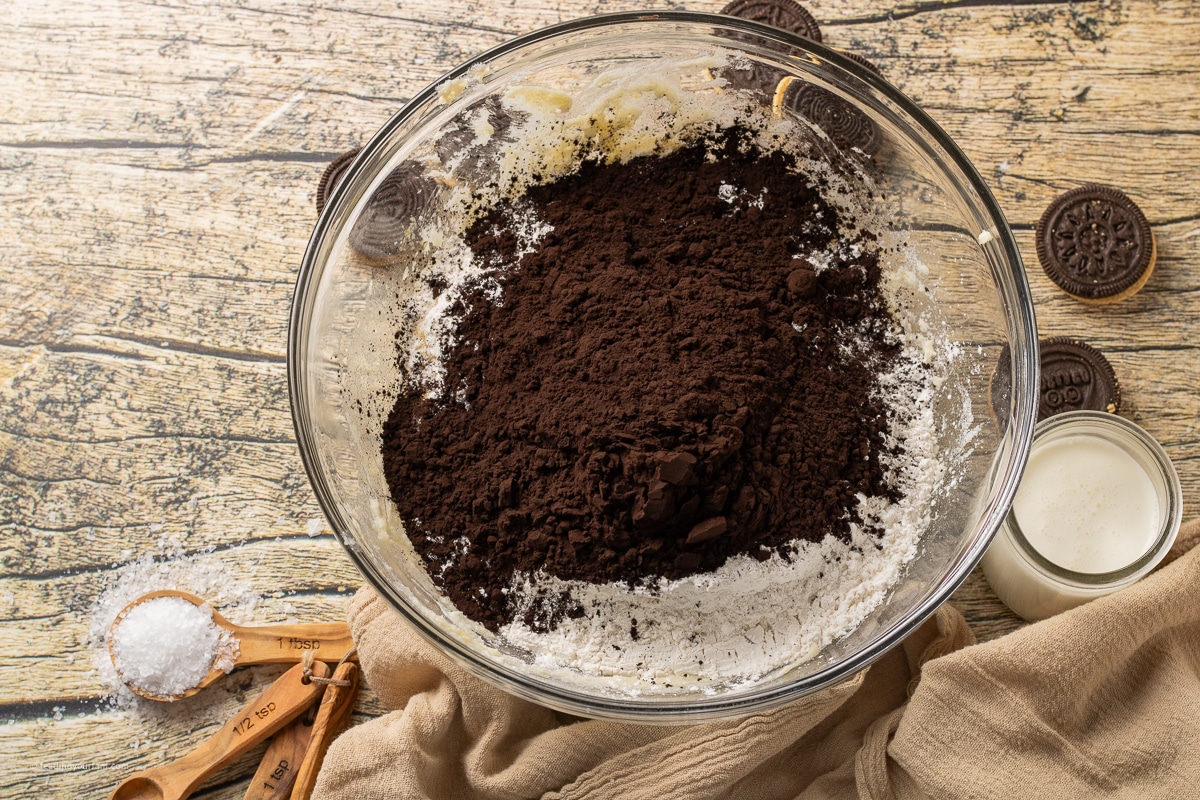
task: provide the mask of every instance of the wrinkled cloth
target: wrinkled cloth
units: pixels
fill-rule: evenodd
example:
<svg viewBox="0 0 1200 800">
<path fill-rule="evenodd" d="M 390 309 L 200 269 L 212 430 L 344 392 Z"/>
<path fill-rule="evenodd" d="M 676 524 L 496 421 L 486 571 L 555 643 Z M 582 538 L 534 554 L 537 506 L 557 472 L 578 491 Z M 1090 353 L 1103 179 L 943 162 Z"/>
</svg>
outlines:
<svg viewBox="0 0 1200 800">
<path fill-rule="evenodd" d="M 660 800 L 667 798 L 858 798 L 874 800 L 920 798 L 1135 798 L 1200 796 L 1200 553 L 1190 548 L 1200 537 L 1200 520 L 1184 525 L 1168 565 L 1129 588 L 984 644 L 977 644 L 963 617 L 948 604 L 867 671 L 787 706 L 736 720 L 688 726 L 655 726 L 576 719 L 519 699 L 473 677 L 425 641 L 373 591 L 363 588 L 350 603 L 349 618 L 365 677 L 386 706 L 396 710 L 344 732 L 328 751 L 313 797 L 346 800 L 413 798 L 489 800 L 522 798 Z"/>
</svg>

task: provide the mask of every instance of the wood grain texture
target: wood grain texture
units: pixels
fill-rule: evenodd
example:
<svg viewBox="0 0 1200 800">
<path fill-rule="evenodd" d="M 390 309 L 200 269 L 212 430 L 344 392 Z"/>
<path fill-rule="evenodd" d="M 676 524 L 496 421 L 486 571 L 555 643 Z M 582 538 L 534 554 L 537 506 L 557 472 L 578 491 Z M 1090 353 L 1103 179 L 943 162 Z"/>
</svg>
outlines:
<svg viewBox="0 0 1200 800">
<path fill-rule="evenodd" d="M 309 520 L 322 520 L 296 452 L 286 388 L 286 329 L 293 283 L 313 222 L 316 178 L 334 155 L 364 142 L 409 96 L 464 59 L 517 35 L 564 19 L 649 5 L 598 0 L 500 0 L 242 4 L 229 0 L 160 4 L 107 0 L 41 3 L 14 0 L 0 17 L 0 387 L 0 764 L 0 796 L 101 796 L 126 775 L 187 751 L 279 673 L 266 668 L 238 671 L 204 702 L 147 716 L 93 710 L 100 688 L 88 665 L 88 610 L 113 566 L 152 551 L 161 534 L 181 538 L 189 553 L 211 548 L 258 591 L 287 595 L 264 613 L 335 621 L 360 577 L 322 522 L 323 535 L 308 537 Z M 1184 486 L 1186 518 L 1200 511 L 1200 365 L 1193 336 L 1200 312 L 1200 205 L 1194 190 L 1200 162 L 1200 9 L 1192 0 L 1105 0 L 1016 4 L 921 0 L 884 5 L 868 0 L 811 0 L 828 44 L 863 54 L 943 125 L 985 176 L 1016 232 L 1026 260 L 1042 335 L 1078 335 L 1106 351 L 1123 385 L 1126 414 L 1158 436 L 1176 463 Z M 1059 191 L 1096 179 L 1122 187 L 1145 209 L 1158 242 L 1158 269 L 1140 294 L 1113 307 L 1084 307 L 1053 287 L 1036 266 L 1031 229 L 1047 203 Z M 983 640 L 1019 625 L 976 572 L 953 598 Z M 218 774 L 198 797 L 241 798 L 258 750 Z M 357 708 L 360 717 L 384 712 L 365 685 Z M 688 9 L 716 12 L 723 3 L 696 1 Z"/>
</svg>

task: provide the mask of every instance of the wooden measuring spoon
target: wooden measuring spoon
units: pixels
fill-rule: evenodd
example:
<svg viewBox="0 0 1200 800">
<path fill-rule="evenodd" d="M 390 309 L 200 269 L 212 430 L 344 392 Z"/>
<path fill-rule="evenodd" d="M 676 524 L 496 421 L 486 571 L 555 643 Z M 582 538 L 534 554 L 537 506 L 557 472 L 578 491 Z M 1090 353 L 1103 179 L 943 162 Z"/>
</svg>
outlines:
<svg viewBox="0 0 1200 800">
<path fill-rule="evenodd" d="M 294 782 L 291 800 L 310 800 L 326 751 L 333 740 L 346 726 L 350 719 L 357 690 L 359 673 L 357 664 L 348 661 L 339 665 L 334 672 L 333 679 L 349 682 L 349 686 L 328 685 L 322 698 L 312 730 L 309 746 Z"/>
<path fill-rule="evenodd" d="M 296 777 L 309 746 L 317 707 L 311 707 L 310 713 L 299 717 L 273 737 L 242 800 L 289 800 Z"/>
<path fill-rule="evenodd" d="M 182 800 L 190 795 L 206 777 L 237 758 L 285 726 L 304 712 L 322 692 L 324 685 L 304 678 L 304 665 L 298 664 L 285 673 L 200 746 L 174 762 L 135 774 L 119 784 L 110 796 L 110 800 Z M 323 678 L 327 677 L 330 669 L 320 661 L 312 663 L 312 675 Z"/>
<path fill-rule="evenodd" d="M 326 661 L 339 662 L 354 644 L 346 623 L 313 623 L 288 625 L 239 626 L 230 622 L 213 609 L 211 618 L 217 626 L 231 632 L 240 645 L 233 666 L 241 666 L 296 662 L 307 651 L 312 651 L 315 656 Z M 186 592 L 174 590 L 160 590 L 143 595 L 129 604 L 117 615 L 109 629 L 108 638 L 108 651 L 119 674 L 120 669 L 113 651 L 114 633 L 128 613 L 139 604 L 159 597 L 179 597 L 201 607 L 205 604 L 201 598 Z M 130 691 L 150 700 L 171 701 L 192 696 L 225 674 L 224 670 L 214 666 L 195 686 L 177 695 L 163 696 L 152 694 L 125 680 Z"/>
</svg>

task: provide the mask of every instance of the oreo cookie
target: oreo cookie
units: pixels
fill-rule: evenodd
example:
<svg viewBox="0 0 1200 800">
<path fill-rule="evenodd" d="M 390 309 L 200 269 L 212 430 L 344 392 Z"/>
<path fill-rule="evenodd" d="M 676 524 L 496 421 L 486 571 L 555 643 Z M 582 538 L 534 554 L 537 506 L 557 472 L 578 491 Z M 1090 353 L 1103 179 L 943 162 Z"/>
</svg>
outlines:
<svg viewBox="0 0 1200 800">
<path fill-rule="evenodd" d="M 527 117 L 525 113 L 504 108 L 499 98 L 492 95 L 472 105 L 459 114 L 457 120 L 443 131 L 432 145 L 442 163 L 442 169 L 451 172 L 458 179 L 487 183 L 493 175 L 499 157 L 498 148 L 503 143 L 513 141 L 512 127 Z"/>
<path fill-rule="evenodd" d="M 838 49 L 837 52 L 863 66 L 875 74 L 882 77 L 882 73 L 878 66 L 866 58 L 856 53 Z"/>
<path fill-rule="evenodd" d="M 352 226 L 349 238 L 350 247 L 363 259 L 373 264 L 388 264 L 394 262 L 405 252 L 413 219 L 429 206 L 437 190 L 437 185 L 419 164 L 408 163 L 396 168 L 381 184 L 362 210 Z M 323 211 L 330 197 L 361 150 L 355 149 L 339 156 L 327 166 L 321 177 L 316 196 L 318 214 Z"/>
<path fill-rule="evenodd" d="M 1066 411 L 1087 410 L 1117 413 L 1120 406 L 1120 389 L 1114 370 L 1103 354 L 1085 342 L 1068 337 L 1054 337 L 1040 341 L 1040 377 L 1037 422 Z M 993 409 L 998 418 L 1004 416 L 1008 407 L 1011 390 L 1011 360 L 1007 345 L 1001 352 L 991 383 L 990 392 Z"/>
<path fill-rule="evenodd" d="M 785 30 L 816 42 L 822 42 L 822 36 L 817 22 L 810 12 L 792 0 L 734 0 L 721 9 L 721 14 L 761 23 Z M 725 67 L 717 73 L 735 88 L 748 89 L 758 92 L 768 99 L 774 95 L 776 87 L 785 75 L 782 71 L 749 61 L 745 68 Z M 739 34 L 731 34 L 731 38 L 744 38 Z"/>
<path fill-rule="evenodd" d="M 422 212 L 432 207 L 438 186 L 422 165 L 410 162 L 394 169 L 376 190 L 358 215 L 349 234 L 349 244 L 359 256 L 370 263 L 383 265 L 394 263 L 408 250 L 413 224 Z"/>
<path fill-rule="evenodd" d="M 822 42 L 822 35 L 816 20 L 805 8 L 792 0 L 733 0 L 720 11 L 721 14 L 762 23 L 791 32 L 816 42 Z"/>
<path fill-rule="evenodd" d="M 320 178 L 316 198 L 316 203 L 318 214 L 322 213 L 332 193 L 357 155 L 361 152 L 361 148 L 357 148 L 340 155 L 326 167 Z"/>
<path fill-rule="evenodd" d="M 773 105 L 780 112 L 787 112 L 805 118 L 825 133 L 829 140 L 842 150 L 857 150 L 868 156 L 875 156 L 881 148 L 882 140 L 879 130 L 869 117 L 852 104 L 830 91 L 788 75 L 778 85 Z"/>
<path fill-rule="evenodd" d="M 1148 220 L 1134 202 L 1122 192 L 1110 186 L 1089 184 L 1070 191 L 1056 198 L 1042 215 L 1036 227 L 1036 252 L 1046 274 L 1055 284 L 1077 299 L 1091 303 L 1114 302 L 1136 293 L 1149 278 L 1155 264 L 1156 248 Z"/>
</svg>

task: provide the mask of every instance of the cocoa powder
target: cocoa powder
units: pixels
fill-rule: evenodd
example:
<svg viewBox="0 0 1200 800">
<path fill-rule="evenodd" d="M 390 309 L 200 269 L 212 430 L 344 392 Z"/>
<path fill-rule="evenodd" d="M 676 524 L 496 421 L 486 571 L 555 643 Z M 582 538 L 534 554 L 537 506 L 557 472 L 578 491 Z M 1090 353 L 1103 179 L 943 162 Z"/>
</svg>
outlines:
<svg viewBox="0 0 1200 800">
<path fill-rule="evenodd" d="M 891 497 L 879 458 L 887 439 L 887 406 L 875 390 L 876 377 L 899 352 L 885 334 L 891 323 L 879 294 L 879 263 L 870 232 L 848 238 L 816 179 L 798 173 L 789 155 L 755 149 L 744 131 L 734 130 L 667 155 L 618 164 L 584 163 L 575 175 L 530 189 L 523 200 L 552 231 L 522 255 L 509 213 L 497 208 L 470 227 L 466 238 L 477 258 L 500 269 L 500 299 L 480 288 L 454 304 L 459 339 L 446 357 L 445 385 L 431 397 L 415 389 L 399 396 L 384 428 L 382 454 L 391 496 L 434 580 L 461 611 L 493 630 L 512 620 L 518 605 L 508 594 L 515 573 L 537 572 L 593 583 L 679 577 L 714 570 L 736 553 L 764 558 L 798 539 L 817 542 L 829 533 L 846 539 L 857 494 Z M 521 621 L 539 628 L 552 627 L 561 615 L 585 612 L 567 596 L 537 598 Z"/>
</svg>

